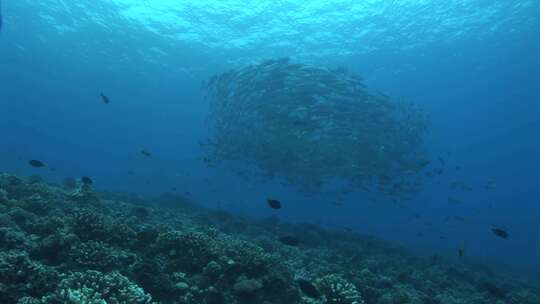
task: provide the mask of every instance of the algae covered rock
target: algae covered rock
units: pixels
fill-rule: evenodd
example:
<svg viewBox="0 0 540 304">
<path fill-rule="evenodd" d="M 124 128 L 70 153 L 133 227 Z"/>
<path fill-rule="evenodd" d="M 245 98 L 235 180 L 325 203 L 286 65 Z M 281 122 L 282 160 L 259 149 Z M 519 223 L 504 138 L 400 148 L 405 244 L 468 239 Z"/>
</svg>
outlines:
<svg viewBox="0 0 540 304">
<path fill-rule="evenodd" d="M 234 292 L 241 297 L 246 297 L 251 298 L 255 297 L 257 292 L 263 287 L 262 283 L 260 280 L 252 279 L 248 279 L 244 277 L 237 279 L 237 281 L 233 287 Z"/>
<path fill-rule="evenodd" d="M 104 214 L 97 209 L 87 208 L 76 209 L 71 222 L 73 232 L 83 241 L 104 241 L 116 245 L 120 245 L 124 246 L 136 240 L 136 232 L 126 224 L 123 218 L 114 218 Z"/>
<path fill-rule="evenodd" d="M 159 235 L 156 242 L 158 251 L 168 257 L 167 269 L 176 270 L 180 270 L 188 272 L 198 272 L 211 261 L 218 258 L 217 245 L 216 240 L 207 234 L 200 232 L 192 232 L 184 233 L 180 231 L 168 231 Z"/>
<path fill-rule="evenodd" d="M 26 252 L 18 250 L 4 251 L 0 253 L 0 303 L 4 304 L 15 303 L 19 299 L 27 295 L 37 295 L 46 293 L 52 290 L 57 284 L 59 277 L 56 271 L 37 262 L 31 260 Z"/>
<path fill-rule="evenodd" d="M 210 261 L 203 269 L 203 274 L 204 276 L 206 281 L 211 284 L 215 283 L 223 274 L 223 269 L 221 265 L 215 261 Z"/>
<path fill-rule="evenodd" d="M 0 227 L 0 250 L 24 249 L 29 250 L 32 246 L 32 241 L 28 240 L 25 234 L 20 231 L 16 229 L 12 228 Z"/>
</svg>

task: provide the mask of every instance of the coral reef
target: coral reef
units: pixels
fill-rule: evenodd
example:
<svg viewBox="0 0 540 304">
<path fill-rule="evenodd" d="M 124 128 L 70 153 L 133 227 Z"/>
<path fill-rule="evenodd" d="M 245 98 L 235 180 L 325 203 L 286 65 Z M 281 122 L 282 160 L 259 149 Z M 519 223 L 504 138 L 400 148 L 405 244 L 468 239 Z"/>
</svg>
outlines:
<svg viewBox="0 0 540 304">
<path fill-rule="evenodd" d="M 275 219 L 249 220 L 218 211 L 205 210 L 183 197 L 168 196 L 149 201 L 111 193 L 96 193 L 89 187 L 71 183 L 68 187 L 47 184 L 34 176 L 28 180 L 3 173 L 0 177 L 0 304 L 108 303 L 231 304 L 446 304 L 470 303 L 479 304 L 540 304 L 540 287 L 528 281 L 512 278 L 501 271 L 494 272 L 462 262 L 456 263 L 440 257 L 435 263 L 431 258 L 415 257 L 399 247 L 373 238 L 350 233 L 327 230 L 313 224 L 288 224 Z M 299 246 L 291 247 L 280 243 L 277 231 L 281 234 L 298 236 Z"/>
<path fill-rule="evenodd" d="M 323 277 L 317 280 L 318 289 L 324 294 L 325 299 L 327 304 L 360 304 L 364 303 L 359 292 L 355 286 L 344 279 L 338 275 L 332 274 Z"/>
</svg>

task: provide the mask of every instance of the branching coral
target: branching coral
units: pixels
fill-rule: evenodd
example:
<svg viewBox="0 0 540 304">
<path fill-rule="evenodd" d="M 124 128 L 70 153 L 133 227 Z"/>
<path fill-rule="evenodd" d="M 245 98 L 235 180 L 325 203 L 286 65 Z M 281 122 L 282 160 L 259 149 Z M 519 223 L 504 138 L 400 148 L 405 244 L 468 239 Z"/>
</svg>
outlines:
<svg viewBox="0 0 540 304">
<path fill-rule="evenodd" d="M 28 303 L 53 304 L 57 303 L 74 304 L 122 304 L 126 303 L 141 304 L 148 304 L 153 303 L 151 297 L 142 289 L 124 276 L 117 272 L 113 272 L 109 274 L 104 274 L 100 272 L 91 270 L 89 271 L 72 273 L 65 277 L 60 283 L 56 291 L 51 295 L 43 297 L 37 301 L 35 300 L 25 299 Z"/>
<path fill-rule="evenodd" d="M 354 285 L 348 282 L 344 279 L 338 275 L 334 274 L 324 276 L 317 280 L 317 286 L 319 290 L 326 299 L 328 304 L 359 304 L 364 303 L 360 293 Z"/>
</svg>

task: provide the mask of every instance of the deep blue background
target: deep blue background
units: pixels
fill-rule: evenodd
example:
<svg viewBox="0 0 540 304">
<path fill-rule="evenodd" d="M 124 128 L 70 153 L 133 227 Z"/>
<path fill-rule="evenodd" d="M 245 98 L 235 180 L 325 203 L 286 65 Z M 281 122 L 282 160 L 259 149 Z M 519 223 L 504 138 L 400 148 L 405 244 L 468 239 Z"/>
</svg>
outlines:
<svg viewBox="0 0 540 304">
<path fill-rule="evenodd" d="M 445 254 L 456 258 L 459 246 L 464 242 L 467 257 L 506 264 L 528 273 L 540 272 L 540 113 L 540 28 L 536 22 L 518 32 L 481 40 L 462 41 L 452 45 L 431 45 L 429 49 L 406 51 L 398 53 L 382 50 L 368 57 L 354 56 L 341 60 L 340 64 L 363 75 L 370 87 L 418 103 L 430 113 L 433 125 L 428 144 L 433 158 L 443 157 L 447 165 L 445 176 L 426 183 L 426 189 L 413 201 L 397 206 L 388 201 L 369 202 L 364 194 L 351 194 L 342 208 L 333 205 L 337 196 L 329 194 L 308 199 L 293 189 L 285 189 L 272 183 L 260 184 L 242 182 L 223 169 L 206 168 L 198 143 L 206 138 L 205 114 L 208 107 L 202 100 L 199 82 L 212 74 L 224 71 L 226 63 L 196 75 L 182 70 L 183 63 L 205 59 L 167 46 L 154 36 L 135 31 L 128 33 L 109 33 L 89 27 L 67 39 L 60 39 L 41 23 L 33 21 L 34 12 L 13 2 L 4 4 L 5 23 L 0 38 L 0 171 L 24 175 L 40 174 L 48 181 L 61 182 L 65 177 L 92 176 L 98 189 L 133 192 L 153 196 L 177 188 L 178 193 L 188 192 L 197 201 L 213 208 L 224 208 L 238 214 L 259 217 L 274 214 L 265 204 L 266 197 L 277 197 L 285 204 L 278 216 L 287 220 L 316 222 L 336 228 L 350 227 L 359 232 L 396 240 L 424 254 Z M 179 55 L 158 67 L 148 63 L 137 55 L 146 51 L 153 44 Z M 509 240 L 500 240 L 489 231 L 490 225 L 505 226 L 510 234 Z M 450 190 L 448 184 L 461 179 L 474 188 L 471 192 Z M 57 171 L 30 168 L 28 159 L 40 159 Z M 467 218 L 467 224 L 454 221 L 444 222 L 445 215 Z M 493 190 L 483 188 L 489 179 L 494 179 L 499 186 Z M 99 100 L 100 91 L 109 96 L 111 103 L 106 105 Z M 456 205 L 448 203 L 448 197 L 457 197 L 464 202 Z M 144 147 L 154 154 L 148 158 L 138 152 Z M 133 41 L 146 41 L 146 45 L 137 45 Z M 80 46 L 80 41 L 88 41 L 87 46 Z"/>
</svg>

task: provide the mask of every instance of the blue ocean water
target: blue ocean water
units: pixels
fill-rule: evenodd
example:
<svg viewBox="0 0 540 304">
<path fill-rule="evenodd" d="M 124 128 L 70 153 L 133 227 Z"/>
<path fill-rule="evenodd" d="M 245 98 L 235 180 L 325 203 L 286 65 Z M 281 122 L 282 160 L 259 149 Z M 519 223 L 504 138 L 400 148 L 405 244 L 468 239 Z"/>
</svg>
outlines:
<svg viewBox="0 0 540 304">
<path fill-rule="evenodd" d="M 135 192 L 150 197 L 175 190 L 213 208 L 223 208 L 238 214 L 259 217 L 275 213 L 264 204 L 267 197 L 278 197 L 285 205 L 278 215 L 285 220 L 314 222 L 331 227 L 343 227 L 393 240 L 425 255 L 438 254 L 454 256 L 463 243 L 467 256 L 493 264 L 505 265 L 528 274 L 540 273 L 540 188 L 539 184 L 540 126 L 540 1 L 467 1 L 463 0 L 439 1 L 254 1 L 247 4 L 243 1 L 115 0 L 75 1 L 53 0 L 3 0 L 0 40 L 0 170 L 22 175 L 40 174 L 48 181 L 60 182 L 67 177 L 91 176 L 99 190 Z M 346 195 L 343 206 L 335 206 L 336 195 L 329 193 L 307 197 L 294 188 L 281 186 L 275 182 L 260 183 L 244 181 L 226 169 L 206 166 L 200 144 L 208 136 L 207 120 L 208 104 L 204 102 L 200 82 L 226 70 L 280 57 L 327 67 L 343 66 L 362 75 L 369 86 L 391 96 L 413 101 L 429 112 L 432 124 L 428 146 L 434 163 L 440 156 L 445 162 L 445 174 L 424 184 L 424 189 L 412 200 L 396 204 L 389 200 L 370 201 L 363 192 Z M 507 229 L 510 238 L 501 240 L 489 230 L 491 225 Z M 30 158 L 47 162 L 48 170 L 38 170 L 27 165 Z M 472 190 L 453 190 L 449 185 L 463 180 Z M 100 101 L 101 92 L 110 97 L 110 105 Z M 151 158 L 140 154 L 141 148 L 152 152 Z M 495 189 L 485 189 L 488 182 L 496 181 Z M 450 197 L 461 203 L 448 203 Z"/>
</svg>

